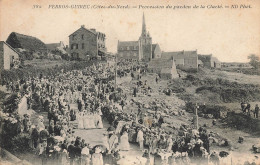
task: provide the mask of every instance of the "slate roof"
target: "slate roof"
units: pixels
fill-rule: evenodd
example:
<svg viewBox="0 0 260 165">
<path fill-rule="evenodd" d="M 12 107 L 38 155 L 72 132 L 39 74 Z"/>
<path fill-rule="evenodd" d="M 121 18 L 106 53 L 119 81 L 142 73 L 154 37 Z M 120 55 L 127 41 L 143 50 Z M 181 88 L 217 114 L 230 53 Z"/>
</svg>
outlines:
<svg viewBox="0 0 260 165">
<path fill-rule="evenodd" d="M 152 51 L 153 53 L 155 49 L 158 44 L 152 44 Z"/>
<path fill-rule="evenodd" d="M 61 43 L 49 43 L 51 44 L 46 44 L 47 49 L 50 50 L 54 50 L 61 45 L 59 44 Z"/>
<path fill-rule="evenodd" d="M 138 46 L 139 45 L 138 41 L 119 41 L 118 43 L 118 47 L 127 46 Z"/>
<path fill-rule="evenodd" d="M 162 52 L 162 58 L 169 59 L 173 58 L 176 59 L 180 59 L 192 57 L 197 57 L 198 55 L 197 56 L 197 52 L 196 50 L 194 51 L 184 51 L 168 52 Z"/>
</svg>

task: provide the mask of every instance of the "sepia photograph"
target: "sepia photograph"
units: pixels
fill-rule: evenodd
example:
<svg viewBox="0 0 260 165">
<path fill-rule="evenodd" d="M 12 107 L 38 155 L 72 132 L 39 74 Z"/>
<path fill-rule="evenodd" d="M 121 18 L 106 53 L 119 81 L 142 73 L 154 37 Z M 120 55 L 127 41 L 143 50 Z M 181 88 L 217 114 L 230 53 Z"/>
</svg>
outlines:
<svg viewBox="0 0 260 165">
<path fill-rule="evenodd" d="M 260 165 L 260 116 L 259 112 L 260 100 L 260 1 L 252 0 L 116 0 L 0 0 L 0 165 Z"/>
</svg>

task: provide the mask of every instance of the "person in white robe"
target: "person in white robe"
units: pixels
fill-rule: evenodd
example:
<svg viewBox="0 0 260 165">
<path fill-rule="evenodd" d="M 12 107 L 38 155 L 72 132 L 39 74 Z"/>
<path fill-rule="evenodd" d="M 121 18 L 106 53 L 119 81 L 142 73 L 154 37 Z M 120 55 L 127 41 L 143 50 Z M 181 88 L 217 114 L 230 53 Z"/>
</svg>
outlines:
<svg viewBox="0 0 260 165">
<path fill-rule="evenodd" d="M 104 132 L 102 139 L 102 144 L 108 149 L 109 149 L 108 138 L 107 134 L 105 133 Z"/>
<path fill-rule="evenodd" d="M 119 146 L 120 150 L 125 151 L 131 150 L 130 149 L 130 145 L 128 139 L 128 135 L 127 131 L 124 131 L 121 137 L 120 138 L 120 142 Z"/>
<path fill-rule="evenodd" d="M 94 116 L 95 116 L 96 124 L 96 128 L 100 128 L 99 129 L 103 128 L 103 124 L 101 116 L 97 113 L 95 113 Z"/>
<path fill-rule="evenodd" d="M 108 136 L 110 136 L 108 142 L 109 146 L 108 150 L 111 151 L 114 149 L 115 149 L 116 145 L 117 143 L 118 145 L 118 139 L 117 135 L 113 132 L 110 133 L 113 133 Z"/>
<path fill-rule="evenodd" d="M 92 154 L 92 164 L 95 165 L 103 165 L 103 157 L 101 153 L 101 150 L 98 146 L 95 150 L 95 153 Z"/>
<path fill-rule="evenodd" d="M 88 119 L 89 123 L 89 128 L 94 129 L 92 128 L 96 128 L 95 123 L 95 121 L 93 113 L 89 113 Z"/>
<path fill-rule="evenodd" d="M 83 119 L 83 123 L 84 129 L 89 129 L 89 119 L 87 111 L 82 111 L 84 112 Z"/>
<path fill-rule="evenodd" d="M 83 123 L 83 112 L 79 112 L 77 116 L 78 124 L 78 129 L 83 129 L 84 128 Z"/>
<path fill-rule="evenodd" d="M 141 130 L 140 128 L 137 134 L 137 139 L 136 140 L 139 144 L 140 150 L 143 150 L 143 142 L 144 140 L 142 128 Z"/>
</svg>

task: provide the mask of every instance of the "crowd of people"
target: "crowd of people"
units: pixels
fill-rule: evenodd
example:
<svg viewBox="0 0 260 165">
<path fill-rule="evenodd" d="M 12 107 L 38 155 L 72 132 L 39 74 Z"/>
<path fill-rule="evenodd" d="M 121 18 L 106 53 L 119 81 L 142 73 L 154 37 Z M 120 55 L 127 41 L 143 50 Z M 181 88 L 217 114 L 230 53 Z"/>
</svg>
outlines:
<svg viewBox="0 0 260 165">
<path fill-rule="evenodd" d="M 26 94 L 28 107 L 32 108 L 33 102 L 40 102 L 41 106 L 40 111 L 48 112 L 48 121 L 44 121 L 44 116 L 39 116 L 36 124 L 32 124 L 30 120 L 30 116 L 26 114 L 23 120 L 25 130 L 31 133 L 31 147 L 35 149 L 35 153 L 42 159 L 42 164 L 68 164 L 83 165 L 124 164 L 124 158 L 120 153 L 131 150 L 131 144 L 138 144 L 140 150 L 142 154 L 143 164 L 166 165 L 179 165 L 195 163 L 196 164 L 207 164 L 209 161 L 216 165 L 218 165 L 220 160 L 219 155 L 214 151 L 210 151 L 210 142 L 213 138 L 211 132 L 208 132 L 206 128 L 201 127 L 197 130 L 193 126 L 187 125 L 183 125 L 179 128 L 170 130 L 163 127 L 165 122 L 163 114 L 155 108 L 154 113 L 147 113 L 144 109 L 144 105 L 139 104 L 137 111 L 129 111 L 123 107 L 127 105 L 136 104 L 134 101 L 128 98 L 136 97 L 138 92 L 143 91 L 143 94 L 147 95 L 153 90 L 148 86 L 146 81 L 141 81 L 141 76 L 146 73 L 145 66 L 131 65 L 131 63 L 119 63 L 117 70 L 120 77 L 131 75 L 133 82 L 133 87 L 130 93 L 123 90 L 118 90 L 114 83 L 114 66 L 108 66 L 105 64 L 93 65 L 81 71 L 73 71 L 62 73 L 58 76 L 41 76 L 28 78 L 14 86 L 14 83 L 7 85 L 8 89 L 14 92 L 22 88 L 24 93 Z M 107 120 L 110 126 L 103 135 L 103 144 L 92 146 L 81 137 L 75 135 L 75 129 L 103 129 L 103 120 Z M 157 84 L 159 80 L 158 75 L 155 80 Z"/>
</svg>

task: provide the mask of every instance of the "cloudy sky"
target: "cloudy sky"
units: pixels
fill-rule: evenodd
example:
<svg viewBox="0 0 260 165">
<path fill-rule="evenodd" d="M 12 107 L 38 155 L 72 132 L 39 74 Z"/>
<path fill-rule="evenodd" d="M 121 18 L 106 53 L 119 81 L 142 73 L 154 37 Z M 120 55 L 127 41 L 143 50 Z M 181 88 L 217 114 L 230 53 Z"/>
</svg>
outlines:
<svg viewBox="0 0 260 165">
<path fill-rule="evenodd" d="M 97 30 L 106 34 L 107 38 L 106 43 L 109 52 L 116 52 L 117 44 L 118 40 L 125 41 L 129 41 L 138 40 L 141 33 L 142 19 L 142 14 L 145 13 L 146 25 L 148 30 L 153 39 L 153 43 L 158 43 L 163 51 L 197 50 L 199 54 L 212 54 L 222 61 L 229 62 L 246 62 L 248 54 L 260 54 L 260 0 L 204 0 L 166 0 L 162 1 L 156 0 L 107 0 L 103 1 L 99 0 L 4 0 L 0 0 L 0 40 L 5 40 L 12 31 L 37 37 L 46 43 L 53 43 L 63 41 L 68 45 L 68 36 L 84 24 L 86 28 L 96 28 Z M 124 5 L 137 6 L 137 9 L 54 9 L 50 9 L 48 5 L 110 5 Z M 177 6 L 190 5 L 192 8 L 195 4 L 199 6 L 204 4 L 206 9 L 147 9 L 139 8 L 139 5 L 150 5 L 157 6 L 155 5 L 167 6 L 165 5 Z M 207 5 L 222 5 L 223 7 L 234 4 L 238 5 L 243 4 L 250 4 L 252 9 L 207 9 Z M 41 6 L 41 9 L 33 9 L 33 4 Z"/>
</svg>

